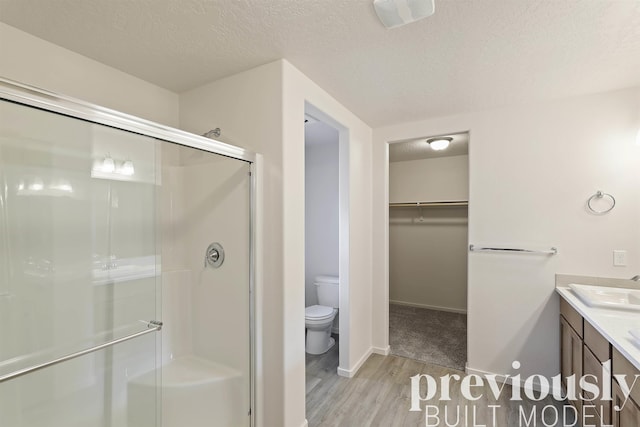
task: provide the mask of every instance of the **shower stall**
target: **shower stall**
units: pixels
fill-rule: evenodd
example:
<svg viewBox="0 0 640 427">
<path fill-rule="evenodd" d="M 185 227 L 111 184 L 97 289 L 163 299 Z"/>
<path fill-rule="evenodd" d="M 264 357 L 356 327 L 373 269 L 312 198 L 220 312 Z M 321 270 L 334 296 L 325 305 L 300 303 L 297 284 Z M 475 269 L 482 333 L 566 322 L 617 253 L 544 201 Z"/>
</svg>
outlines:
<svg viewBox="0 0 640 427">
<path fill-rule="evenodd" d="M 255 155 L 239 148 L 0 78 L 0 426 L 15 427 L 249 427 L 254 426 L 254 281 Z"/>
</svg>

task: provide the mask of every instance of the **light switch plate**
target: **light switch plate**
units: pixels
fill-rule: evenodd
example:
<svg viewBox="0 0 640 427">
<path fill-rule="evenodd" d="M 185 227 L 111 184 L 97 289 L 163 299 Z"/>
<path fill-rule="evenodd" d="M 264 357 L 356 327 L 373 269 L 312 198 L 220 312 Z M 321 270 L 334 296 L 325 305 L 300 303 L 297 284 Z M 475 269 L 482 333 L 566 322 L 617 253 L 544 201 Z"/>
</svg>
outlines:
<svg viewBox="0 0 640 427">
<path fill-rule="evenodd" d="M 616 266 L 626 266 L 627 264 L 627 251 L 625 250 L 614 250 L 613 253 L 613 265 Z"/>
</svg>

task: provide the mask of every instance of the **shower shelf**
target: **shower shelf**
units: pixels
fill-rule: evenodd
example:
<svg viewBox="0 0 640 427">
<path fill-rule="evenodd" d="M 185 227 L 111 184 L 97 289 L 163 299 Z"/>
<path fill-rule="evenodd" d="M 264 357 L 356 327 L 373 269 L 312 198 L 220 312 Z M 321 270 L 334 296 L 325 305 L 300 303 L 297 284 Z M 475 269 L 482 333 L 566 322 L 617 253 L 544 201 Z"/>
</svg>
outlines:
<svg viewBox="0 0 640 427">
<path fill-rule="evenodd" d="M 97 268 L 92 270 L 93 285 L 104 285 L 125 282 L 154 277 L 159 275 L 161 270 L 160 263 L 156 264 L 156 256 L 141 257 L 124 259 L 118 259 L 118 265 L 111 269 L 106 269 Z"/>
</svg>

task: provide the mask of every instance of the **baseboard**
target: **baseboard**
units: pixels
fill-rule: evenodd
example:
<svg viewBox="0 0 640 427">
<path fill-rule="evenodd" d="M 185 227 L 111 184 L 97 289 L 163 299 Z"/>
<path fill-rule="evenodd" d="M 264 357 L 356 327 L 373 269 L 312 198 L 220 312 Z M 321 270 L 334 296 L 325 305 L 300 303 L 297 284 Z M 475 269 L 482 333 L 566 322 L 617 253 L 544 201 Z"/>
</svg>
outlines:
<svg viewBox="0 0 640 427">
<path fill-rule="evenodd" d="M 381 355 L 386 356 L 388 356 L 390 353 L 390 346 L 387 346 L 386 348 L 378 347 L 374 347 L 376 346 L 372 347 L 372 353 Z"/>
<path fill-rule="evenodd" d="M 496 376 L 496 380 L 501 383 L 505 383 L 505 380 L 510 386 L 511 382 L 511 377 L 507 378 L 507 376 L 502 374 L 497 374 L 486 371 L 470 368 L 467 363 L 465 366 L 465 372 L 470 375 L 477 375 L 483 377 L 489 375 L 494 375 Z"/>
<path fill-rule="evenodd" d="M 497 381 L 501 383 L 505 383 L 513 387 L 512 377 L 502 374 L 497 374 L 489 372 L 471 368 L 467 364 L 465 367 L 465 372 L 469 375 L 477 375 L 483 377 L 490 375 L 495 375 Z M 550 394 L 554 393 L 558 395 L 562 395 L 562 390 L 552 388 L 550 383 L 550 388 L 549 392 Z M 540 387 L 536 384 L 534 384 L 533 390 L 537 392 L 541 391 Z M 524 382 L 524 377 L 521 381 Z M 525 386 L 520 388 L 525 389 Z"/>
<path fill-rule="evenodd" d="M 421 308 L 442 311 L 464 314 L 468 313 L 466 309 L 462 309 L 446 307 L 430 305 L 414 303 L 402 301 L 394 300 L 389 300 L 389 303 L 392 304 L 406 306 Z"/>
<path fill-rule="evenodd" d="M 352 369 L 345 369 L 338 367 L 337 374 L 342 377 L 351 378 L 356 375 L 357 372 L 362 366 L 373 352 L 373 348 L 369 348 L 365 353 L 358 361 Z"/>
</svg>

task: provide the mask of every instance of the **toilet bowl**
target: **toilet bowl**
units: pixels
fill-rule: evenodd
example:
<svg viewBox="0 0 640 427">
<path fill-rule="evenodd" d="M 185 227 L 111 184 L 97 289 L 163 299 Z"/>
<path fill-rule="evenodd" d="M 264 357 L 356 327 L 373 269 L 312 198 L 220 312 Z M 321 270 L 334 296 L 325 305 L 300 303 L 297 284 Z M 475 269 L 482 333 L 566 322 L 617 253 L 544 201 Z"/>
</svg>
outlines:
<svg viewBox="0 0 640 427">
<path fill-rule="evenodd" d="M 306 352 L 315 355 L 322 354 L 326 352 L 335 345 L 335 339 L 331 337 L 334 320 L 338 312 L 339 300 L 339 281 L 337 277 L 331 276 L 317 276 L 314 282 L 316 288 L 319 304 L 310 306 L 305 308 L 305 325 L 307 330 L 306 341 Z"/>
<path fill-rule="evenodd" d="M 334 319 L 338 310 L 330 307 L 315 305 L 305 308 L 305 325 L 307 329 L 306 344 L 306 352 L 310 354 L 322 354 L 328 351 L 335 343 L 335 339 L 331 337 L 331 331 Z"/>
</svg>

